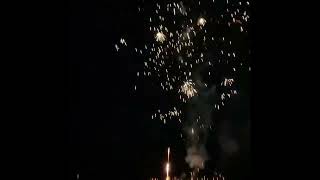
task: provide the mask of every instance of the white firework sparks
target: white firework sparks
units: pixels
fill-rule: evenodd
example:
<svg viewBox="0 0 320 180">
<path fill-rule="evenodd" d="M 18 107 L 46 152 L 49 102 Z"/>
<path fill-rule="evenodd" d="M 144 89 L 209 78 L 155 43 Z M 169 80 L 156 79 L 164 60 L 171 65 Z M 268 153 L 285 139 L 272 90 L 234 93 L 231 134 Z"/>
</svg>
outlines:
<svg viewBox="0 0 320 180">
<path fill-rule="evenodd" d="M 127 44 L 125 40 L 126 39 L 121 38 L 120 41 L 120 43 L 126 46 L 127 46 Z"/>
<path fill-rule="evenodd" d="M 192 81 L 188 80 L 190 81 L 186 81 L 181 87 L 181 91 L 189 98 L 190 98 L 197 94 L 197 91 L 194 87 L 195 85 Z"/>
<path fill-rule="evenodd" d="M 115 45 L 116 51 L 120 50 L 119 49 L 118 45 L 116 43 Z"/>
<path fill-rule="evenodd" d="M 155 37 L 156 39 L 156 41 L 161 42 L 161 43 L 165 41 L 166 40 L 166 36 L 161 32 L 158 32 Z"/>
<path fill-rule="evenodd" d="M 213 104 L 207 105 L 216 111 L 222 109 L 230 98 L 234 95 L 240 93 L 235 90 L 237 77 L 238 72 L 243 69 L 251 71 L 246 59 L 237 47 L 238 40 L 228 36 L 228 31 L 223 31 L 220 36 L 211 26 L 224 26 L 227 28 L 237 30 L 241 35 L 246 36 L 248 31 L 248 22 L 250 18 L 248 11 L 249 2 L 245 3 L 234 3 L 227 0 L 227 5 L 226 10 L 214 18 L 211 13 L 206 13 L 199 8 L 187 7 L 182 2 L 178 3 L 172 2 L 159 2 L 155 4 L 155 8 L 151 14 L 145 14 L 147 27 L 146 27 L 152 39 L 139 47 L 134 47 L 133 51 L 140 57 L 143 57 L 143 62 L 144 70 L 140 70 L 136 73 L 136 77 L 141 78 L 150 78 L 154 84 L 167 93 L 173 93 L 178 100 L 173 109 L 163 112 L 159 110 L 151 115 L 151 119 L 156 119 L 161 121 L 165 124 L 170 124 L 172 119 L 176 119 L 177 124 L 184 126 L 187 121 L 184 116 L 182 110 L 185 103 L 190 102 L 191 98 L 195 96 L 202 96 L 201 92 L 206 92 L 210 90 L 212 86 L 211 79 L 219 79 L 219 81 L 212 83 L 222 89 L 218 92 L 218 100 Z M 194 138 L 198 137 L 198 130 L 209 127 L 209 124 L 203 124 L 203 120 L 198 117 L 197 124 L 193 125 L 190 133 Z M 131 47 L 134 41 L 126 41 L 122 36 L 119 42 L 115 46 L 116 51 L 128 49 L 123 46 Z M 204 73 L 198 76 L 197 72 L 206 65 L 208 65 Z M 195 13 L 205 15 L 195 18 L 189 15 Z M 206 82 L 201 82 L 203 74 Z M 134 85 L 134 91 L 138 91 L 138 87 Z M 200 0 L 195 4 L 200 7 Z M 142 8 L 140 13 L 145 13 Z M 222 46 L 218 46 L 221 42 Z M 208 57 L 212 54 L 212 58 Z M 165 168 L 169 169 L 169 165 Z M 144 88 L 139 87 L 140 90 Z"/>
</svg>

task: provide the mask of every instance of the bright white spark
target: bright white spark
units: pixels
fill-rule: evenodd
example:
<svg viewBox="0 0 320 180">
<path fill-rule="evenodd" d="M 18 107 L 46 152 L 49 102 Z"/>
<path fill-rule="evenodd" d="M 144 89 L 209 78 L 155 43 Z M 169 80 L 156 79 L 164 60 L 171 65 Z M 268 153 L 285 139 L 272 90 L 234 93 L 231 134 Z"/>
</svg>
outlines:
<svg viewBox="0 0 320 180">
<path fill-rule="evenodd" d="M 126 47 L 127 45 L 125 39 L 122 39 L 121 37 L 120 42 L 120 43 L 125 45 Z"/>
<path fill-rule="evenodd" d="M 116 47 L 116 50 L 119 51 L 119 49 L 118 45 L 115 44 L 114 47 Z"/>
<path fill-rule="evenodd" d="M 201 18 L 198 19 L 197 25 L 200 26 L 204 26 L 206 22 L 206 20 L 205 19 L 201 17 Z"/>
</svg>

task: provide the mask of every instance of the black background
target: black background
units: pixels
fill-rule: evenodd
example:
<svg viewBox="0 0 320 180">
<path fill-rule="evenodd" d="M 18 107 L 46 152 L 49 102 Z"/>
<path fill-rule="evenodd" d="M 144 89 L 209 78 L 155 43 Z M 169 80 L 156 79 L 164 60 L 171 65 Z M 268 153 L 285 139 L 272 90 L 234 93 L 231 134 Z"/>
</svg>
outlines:
<svg viewBox="0 0 320 180">
<path fill-rule="evenodd" d="M 14 3 L 13 8 L 6 17 L 9 22 L 10 33 L 5 34 L 10 38 L 5 47 L 16 47 L 9 53 L 10 62 L 14 62 L 9 74 L 5 77 L 9 84 L 10 93 L 5 94 L 11 99 L 5 106 L 14 109 L 3 122 L 9 122 L 10 126 L 4 125 L 9 130 L 4 137 L 9 141 L 8 146 L 4 146 L 3 150 L 10 149 L 10 153 L 4 152 L 8 159 L 5 168 L 13 168 L 8 176 L 37 177 L 44 179 L 74 179 L 76 173 L 80 172 L 80 178 L 102 179 L 104 173 L 110 173 L 106 179 L 115 179 L 118 175 L 137 178 L 142 176 L 140 169 L 144 168 L 132 164 L 140 161 L 131 161 L 122 159 L 123 165 L 118 168 L 109 165 L 116 162 L 116 157 L 120 155 L 140 160 L 139 156 L 134 157 L 129 155 L 136 145 L 129 145 L 129 141 L 118 143 L 111 143 L 111 136 L 95 138 L 97 133 L 82 133 L 91 135 L 77 135 L 76 125 L 75 114 L 70 112 L 81 110 L 80 92 L 76 89 L 82 81 L 76 73 L 81 74 L 80 67 L 84 70 L 88 67 L 84 65 L 70 65 L 71 60 L 69 44 L 78 44 L 69 40 L 71 7 L 81 7 L 67 1 L 41 2 Z M 303 3 L 295 4 L 298 9 L 288 8 L 288 3 L 270 2 L 265 3 L 255 2 L 254 7 L 252 35 L 253 45 L 253 85 L 251 114 L 252 138 L 254 169 L 253 174 L 256 179 L 286 178 L 291 175 L 307 177 L 311 170 L 307 163 L 300 163 L 301 158 L 306 159 L 304 155 L 311 154 L 311 148 L 304 143 L 306 139 L 301 136 L 307 133 L 303 129 L 307 123 L 300 123 L 311 118 L 302 105 L 308 105 L 308 103 L 302 103 L 300 95 L 305 94 L 307 88 L 302 83 L 312 76 L 304 77 L 305 71 L 311 68 L 303 65 L 299 59 L 311 58 L 300 45 L 310 47 L 303 37 L 297 35 L 309 35 L 312 28 L 305 28 L 308 21 L 303 21 L 313 16 L 303 17 Z M 84 9 L 90 9 L 93 14 L 75 19 L 74 23 L 83 28 L 76 30 L 82 32 L 87 31 L 97 33 L 93 21 L 96 7 L 95 2 L 86 2 L 80 1 Z M 160 169 L 153 170 L 152 174 L 158 173 L 163 169 L 155 163 L 161 162 L 162 156 L 158 156 L 153 166 Z M 91 125 L 80 121 L 82 125 L 92 129 L 99 128 L 92 125 L 100 123 L 94 119 Z M 104 44 L 103 40 L 97 37 L 92 39 L 94 35 L 84 36 L 87 43 L 95 39 Z M 116 149 L 114 156 L 110 147 L 122 146 L 131 147 L 127 150 Z M 101 128 L 100 132 L 112 134 L 117 131 L 109 126 L 109 132 Z M 105 2 L 112 7 L 112 3 L 120 8 L 122 1 Z M 121 134 L 122 139 L 139 136 L 130 133 L 130 137 Z M 109 14 L 120 13 L 114 8 L 110 8 Z M 115 114 L 110 110 L 103 109 L 105 117 L 107 113 Z M 118 40 L 116 36 L 109 35 L 101 32 L 104 36 L 108 36 Z M 99 51 L 86 44 L 87 48 L 93 51 Z M 81 25 L 82 20 L 92 27 Z M 116 73 L 118 68 L 107 68 Z M 104 45 L 113 48 L 112 43 L 108 43 Z M 116 64 L 121 62 L 107 61 L 111 64 Z M 107 52 L 109 48 L 98 50 Z M 163 156 L 164 149 L 158 151 Z M 166 148 L 167 142 L 160 146 Z M 288 34 L 293 31 L 297 36 Z M 300 153 L 306 148 L 308 152 Z M 105 158 L 98 158 L 101 154 Z M 158 139 L 164 138 L 159 135 Z M 85 112 L 81 114 L 90 114 Z"/>
<path fill-rule="evenodd" d="M 128 44 L 133 43 L 142 45 L 144 37 L 144 23 L 137 14 L 137 6 L 139 2 L 119 0 L 110 2 L 96 1 L 68 1 L 66 22 L 67 26 L 67 45 L 66 49 L 67 59 L 66 67 L 67 105 L 66 109 L 67 135 L 67 171 L 68 179 L 76 179 L 76 174 L 80 173 L 80 179 L 107 179 L 112 176 L 118 179 L 147 179 L 151 177 L 159 177 L 163 175 L 164 159 L 167 147 L 170 146 L 172 150 L 173 167 L 177 177 L 188 167 L 184 161 L 185 149 L 183 142 L 179 139 L 180 133 L 173 123 L 166 126 L 159 122 L 149 119 L 153 109 L 160 102 L 160 108 L 165 107 L 168 103 L 154 87 L 148 86 L 148 81 L 138 82 L 138 91 L 134 92 L 133 87 L 136 82 L 135 71 L 142 67 L 141 60 L 127 53 L 116 53 L 114 46 L 122 36 L 126 39 Z M 234 107 L 218 115 L 225 119 L 219 121 L 227 121 L 227 126 L 231 127 L 241 146 L 242 152 L 228 159 L 219 158 L 217 139 L 213 135 L 208 143 L 209 153 L 212 160 L 208 162 L 212 169 L 217 167 L 219 171 L 224 172 L 229 179 L 248 179 L 250 173 L 249 160 L 249 102 L 248 84 L 243 84 L 246 89 L 239 98 L 232 102 Z M 227 118 L 226 114 L 234 114 Z M 248 76 L 242 78 L 248 80 Z M 216 164 L 216 160 L 222 161 Z"/>
</svg>

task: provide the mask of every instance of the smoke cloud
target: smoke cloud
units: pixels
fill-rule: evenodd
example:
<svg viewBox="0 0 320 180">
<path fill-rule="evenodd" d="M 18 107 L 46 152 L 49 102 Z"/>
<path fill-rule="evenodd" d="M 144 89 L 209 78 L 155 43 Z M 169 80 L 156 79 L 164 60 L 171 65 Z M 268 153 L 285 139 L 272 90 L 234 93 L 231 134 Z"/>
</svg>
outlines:
<svg viewBox="0 0 320 180">
<path fill-rule="evenodd" d="M 204 164 L 207 159 L 208 161 L 208 157 L 207 152 L 204 146 L 204 145 L 199 146 L 201 147 L 192 146 L 187 149 L 187 155 L 185 159 L 185 161 L 189 164 L 190 168 L 198 168 L 202 169 L 204 168 Z"/>
<path fill-rule="evenodd" d="M 239 149 L 238 143 L 234 140 L 230 138 L 225 138 L 221 137 L 220 140 L 221 145 L 223 152 L 224 152 L 228 155 L 230 155 L 228 156 L 232 155 L 238 151 Z"/>
<path fill-rule="evenodd" d="M 228 156 L 231 156 L 238 152 L 240 147 L 239 148 L 239 143 L 237 139 L 233 134 L 234 130 L 230 129 L 232 128 L 232 126 L 231 122 L 225 121 L 221 124 L 221 130 L 222 130 L 219 136 L 219 143 L 224 154 Z"/>
<path fill-rule="evenodd" d="M 188 103 L 187 112 L 187 122 L 185 123 L 184 130 L 188 138 L 187 141 L 187 155 L 184 160 L 189 164 L 189 167 L 193 169 L 198 168 L 203 170 L 205 163 L 209 158 L 205 147 L 207 140 L 209 128 L 211 127 L 212 123 L 212 117 L 213 103 L 216 102 L 216 88 L 215 84 L 210 87 L 205 86 L 202 80 L 200 73 L 201 69 L 195 73 L 193 79 L 195 80 L 198 93 L 196 96 L 192 97 Z M 205 68 L 205 66 L 202 67 Z"/>
</svg>

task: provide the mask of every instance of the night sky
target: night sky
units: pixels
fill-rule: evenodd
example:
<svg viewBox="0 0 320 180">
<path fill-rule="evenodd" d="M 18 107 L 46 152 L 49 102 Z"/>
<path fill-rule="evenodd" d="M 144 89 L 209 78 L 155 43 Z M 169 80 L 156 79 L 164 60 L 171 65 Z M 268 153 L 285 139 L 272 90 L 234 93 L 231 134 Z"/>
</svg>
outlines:
<svg viewBox="0 0 320 180">
<path fill-rule="evenodd" d="M 128 44 L 133 43 L 142 45 L 145 37 L 143 20 L 137 15 L 138 0 L 97 1 L 81 0 L 69 0 L 67 11 L 68 17 L 68 76 L 68 110 L 66 114 L 67 119 L 68 163 L 68 179 L 75 180 L 78 172 L 81 179 L 91 180 L 100 179 L 129 179 L 146 180 L 152 177 L 162 177 L 166 152 L 166 148 L 170 145 L 172 153 L 173 170 L 178 176 L 189 167 L 184 160 L 186 154 L 184 142 L 180 138 L 180 134 L 175 123 L 170 121 L 166 126 L 159 121 L 149 119 L 154 109 L 159 106 L 164 108 L 171 102 L 168 97 L 162 96 L 159 89 L 149 84 L 153 83 L 148 80 L 136 82 L 135 72 L 143 67 L 143 62 L 136 57 L 125 53 L 120 54 L 115 51 L 114 45 L 122 36 L 126 39 Z M 216 169 L 223 172 L 227 180 L 247 180 L 251 178 L 250 155 L 250 131 L 249 127 L 250 121 L 250 80 L 248 72 L 239 72 L 239 95 L 231 100 L 225 108 L 216 114 L 217 120 L 217 131 L 210 134 L 207 145 L 207 149 L 211 157 L 207 164 L 209 169 Z M 239 143 L 239 151 L 229 156 L 222 152 L 219 137 L 224 135 L 231 137 Z M 218 7 L 223 8 L 224 4 L 222 0 L 216 0 Z M 133 91 L 134 84 L 138 84 L 138 91 Z"/>
</svg>

